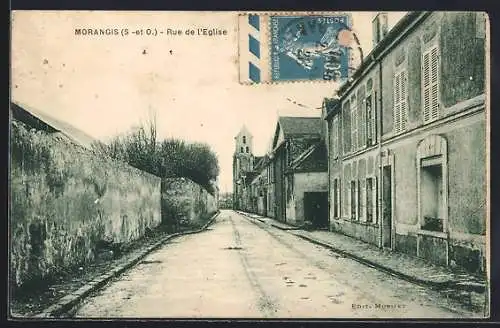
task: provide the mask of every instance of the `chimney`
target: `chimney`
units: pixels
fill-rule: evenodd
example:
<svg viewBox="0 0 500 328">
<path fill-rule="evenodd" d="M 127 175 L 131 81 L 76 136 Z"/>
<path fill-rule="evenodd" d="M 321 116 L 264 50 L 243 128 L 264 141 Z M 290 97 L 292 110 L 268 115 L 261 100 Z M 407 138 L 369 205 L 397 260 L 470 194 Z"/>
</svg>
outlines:
<svg viewBox="0 0 500 328">
<path fill-rule="evenodd" d="M 375 47 L 385 36 L 388 32 L 388 14 L 384 12 L 381 12 L 377 13 L 372 22 L 373 36 L 373 47 Z"/>
</svg>

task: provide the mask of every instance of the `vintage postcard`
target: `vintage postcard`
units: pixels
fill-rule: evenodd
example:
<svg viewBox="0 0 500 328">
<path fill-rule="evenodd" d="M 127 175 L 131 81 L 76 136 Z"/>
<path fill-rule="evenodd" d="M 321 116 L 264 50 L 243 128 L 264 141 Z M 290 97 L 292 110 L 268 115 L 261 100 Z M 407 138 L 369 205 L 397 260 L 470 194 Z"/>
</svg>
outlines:
<svg viewBox="0 0 500 328">
<path fill-rule="evenodd" d="M 490 317 L 489 176 L 489 19 L 484 12 L 208 12 L 12 11 L 9 197 L 9 319 L 105 319 L 246 318 L 257 319 L 486 318 Z"/>
</svg>

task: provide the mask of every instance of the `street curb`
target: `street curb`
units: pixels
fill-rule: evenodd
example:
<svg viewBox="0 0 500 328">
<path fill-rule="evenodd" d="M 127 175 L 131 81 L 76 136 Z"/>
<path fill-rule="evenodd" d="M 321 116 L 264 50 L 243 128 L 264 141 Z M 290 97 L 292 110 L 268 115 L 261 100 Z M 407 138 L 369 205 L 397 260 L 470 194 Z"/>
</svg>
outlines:
<svg viewBox="0 0 500 328">
<path fill-rule="evenodd" d="M 472 291 L 461 287 L 457 286 L 457 281 L 451 280 L 440 282 L 431 281 L 422 279 L 402 273 L 391 268 L 378 263 L 356 255 L 333 246 L 325 242 L 300 234 L 295 233 L 292 231 L 301 230 L 300 228 L 284 228 L 272 223 L 269 224 L 262 222 L 268 225 L 289 233 L 295 236 L 299 237 L 312 243 L 329 249 L 343 256 L 354 260 L 360 263 L 404 280 L 421 286 L 428 287 L 435 290 L 439 290 L 452 289 L 466 291 Z M 254 219 L 243 212 L 237 212 L 248 218 Z M 481 293 L 486 292 L 486 286 L 483 286 L 485 290 L 478 292 Z"/>
<path fill-rule="evenodd" d="M 270 225 L 281 230 L 285 231 L 296 230 L 300 230 L 300 228 L 298 227 L 291 227 L 287 228 L 281 227 L 272 223 Z"/>
<path fill-rule="evenodd" d="M 97 278 L 90 281 L 79 289 L 72 293 L 63 297 L 40 313 L 32 316 L 29 318 L 54 318 L 70 310 L 87 296 L 92 293 L 98 290 L 112 279 L 120 275 L 132 267 L 149 254 L 163 245 L 171 239 L 181 236 L 199 233 L 207 229 L 215 220 L 220 213 L 218 210 L 203 227 L 197 230 L 176 233 L 169 235 L 147 248 L 129 261 L 125 263 L 118 264 L 118 266 L 109 272 L 101 275 Z"/>
<path fill-rule="evenodd" d="M 423 286 L 428 287 L 435 290 L 454 289 L 456 288 L 455 284 L 456 282 L 452 280 L 441 282 L 436 282 L 417 278 L 403 273 L 386 266 L 384 266 L 378 263 L 356 255 L 352 253 L 342 250 L 333 246 L 332 245 L 304 235 L 292 233 L 294 235 L 310 242 L 330 249 L 336 253 L 340 254 L 345 257 L 352 259 L 360 263 L 404 280 L 415 284 Z M 459 290 L 463 290 L 468 291 L 462 288 Z"/>
</svg>

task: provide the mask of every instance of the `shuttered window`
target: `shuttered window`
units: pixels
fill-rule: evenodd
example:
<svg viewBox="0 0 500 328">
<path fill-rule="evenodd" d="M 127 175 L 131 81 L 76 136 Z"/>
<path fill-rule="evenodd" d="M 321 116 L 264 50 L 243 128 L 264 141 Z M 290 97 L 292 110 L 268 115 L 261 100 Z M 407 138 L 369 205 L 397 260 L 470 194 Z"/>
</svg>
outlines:
<svg viewBox="0 0 500 328">
<path fill-rule="evenodd" d="M 351 193 L 350 197 L 351 199 L 350 203 L 351 211 L 351 220 L 356 220 L 357 202 L 357 196 L 356 183 L 355 181 L 351 181 L 350 186 L 350 191 Z"/>
<path fill-rule="evenodd" d="M 422 62 L 423 106 L 423 118 L 424 124 L 429 123 L 439 118 L 439 55 L 438 46 L 434 46 L 425 52 L 424 51 Z"/>
<path fill-rule="evenodd" d="M 371 177 L 366 180 L 366 208 L 367 216 L 366 220 L 368 223 L 372 223 L 376 224 L 377 222 L 377 181 L 376 177 Z"/>
<path fill-rule="evenodd" d="M 358 180 L 358 220 L 364 222 L 366 221 L 366 217 L 365 213 L 366 209 L 366 200 L 365 196 L 366 190 L 366 184 L 362 183 L 362 181 Z"/>
<path fill-rule="evenodd" d="M 393 115 L 394 129 L 395 133 L 400 133 L 406 130 L 407 126 L 408 118 L 407 85 L 407 74 L 406 70 L 402 70 L 395 74 L 394 83 L 394 108 Z"/>
<path fill-rule="evenodd" d="M 373 109 L 372 99 L 372 95 L 371 94 L 366 97 L 365 101 L 366 119 L 366 142 L 367 146 L 369 146 L 375 143 L 375 121 Z"/>
<path fill-rule="evenodd" d="M 356 98 L 352 96 L 350 103 L 350 110 L 351 132 L 351 151 L 355 151 L 357 149 L 358 123 L 356 100 Z"/>
<path fill-rule="evenodd" d="M 340 179 L 334 179 L 333 198 L 334 196 L 334 218 L 337 219 L 340 217 Z"/>
<path fill-rule="evenodd" d="M 337 158 L 339 154 L 340 145 L 339 136 L 339 117 L 338 115 L 333 118 L 332 125 L 332 131 L 331 144 L 332 154 L 333 158 Z"/>
</svg>

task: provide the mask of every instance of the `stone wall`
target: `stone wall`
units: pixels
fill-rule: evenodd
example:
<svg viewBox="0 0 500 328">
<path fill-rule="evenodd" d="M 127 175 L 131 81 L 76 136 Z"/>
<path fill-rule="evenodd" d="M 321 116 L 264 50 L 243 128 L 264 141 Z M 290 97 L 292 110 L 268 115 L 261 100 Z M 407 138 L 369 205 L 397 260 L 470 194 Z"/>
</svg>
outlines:
<svg viewBox="0 0 500 328">
<path fill-rule="evenodd" d="M 98 244 L 102 242 L 123 244 L 138 239 L 149 229 L 156 227 L 161 222 L 160 209 L 160 187 L 161 179 L 126 165 L 93 154 L 89 151 L 56 135 L 31 129 L 18 121 L 13 121 L 11 127 L 10 205 L 10 230 L 11 278 L 17 287 L 29 281 L 43 278 L 62 269 L 68 268 L 95 260 Z"/>
<path fill-rule="evenodd" d="M 176 229 L 176 223 L 187 225 L 197 225 L 202 224 L 218 210 L 216 197 L 201 186 L 186 178 L 167 178 L 162 180 L 161 186 L 162 222 L 173 229 Z"/>
</svg>

